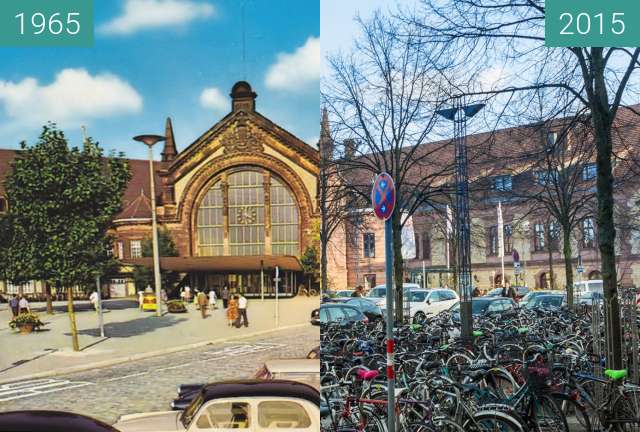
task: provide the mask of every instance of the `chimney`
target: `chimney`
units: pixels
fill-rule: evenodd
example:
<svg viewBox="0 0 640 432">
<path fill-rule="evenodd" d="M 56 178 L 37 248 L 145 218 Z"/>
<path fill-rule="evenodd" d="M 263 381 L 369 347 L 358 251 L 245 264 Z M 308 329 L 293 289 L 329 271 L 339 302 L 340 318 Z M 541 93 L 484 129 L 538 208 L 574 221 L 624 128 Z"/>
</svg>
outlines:
<svg viewBox="0 0 640 432">
<path fill-rule="evenodd" d="M 326 108 L 323 108 L 322 114 L 321 127 L 320 138 L 318 144 L 321 155 L 324 160 L 331 161 L 333 157 L 334 150 L 333 141 L 331 137 L 328 115 Z"/>
<path fill-rule="evenodd" d="M 165 141 L 163 150 L 161 154 L 162 156 L 162 162 L 169 162 L 174 161 L 177 155 L 177 152 L 172 124 L 171 118 L 167 118 L 166 122 L 165 135 L 166 139 Z"/>
</svg>

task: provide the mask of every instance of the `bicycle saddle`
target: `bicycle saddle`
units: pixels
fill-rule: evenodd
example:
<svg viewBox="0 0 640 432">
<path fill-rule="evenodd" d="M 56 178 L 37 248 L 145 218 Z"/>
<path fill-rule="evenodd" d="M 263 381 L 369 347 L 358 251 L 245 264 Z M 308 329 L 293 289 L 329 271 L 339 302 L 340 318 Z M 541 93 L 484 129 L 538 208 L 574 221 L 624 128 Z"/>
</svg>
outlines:
<svg viewBox="0 0 640 432">
<path fill-rule="evenodd" d="M 605 375 L 609 378 L 615 381 L 617 381 L 626 377 L 628 373 L 628 369 L 616 370 L 606 369 L 605 371 Z"/>
<path fill-rule="evenodd" d="M 368 381 L 372 380 L 378 377 L 380 373 L 376 370 L 369 370 L 359 369 L 357 373 L 357 376 L 363 380 Z"/>
</svg>

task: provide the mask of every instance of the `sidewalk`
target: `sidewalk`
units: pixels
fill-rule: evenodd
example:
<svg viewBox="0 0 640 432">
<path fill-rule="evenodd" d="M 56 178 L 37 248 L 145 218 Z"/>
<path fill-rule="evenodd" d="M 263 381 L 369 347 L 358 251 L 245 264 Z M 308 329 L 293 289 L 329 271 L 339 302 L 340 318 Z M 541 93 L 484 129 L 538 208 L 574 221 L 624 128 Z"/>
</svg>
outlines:
<svg viewBox="0 0 640 432">
<path fill-rule="evenodd" d="M 229 340 L 275 329 L 275 300 L 250 299 L 248 307 L 249 328 L 228 327 L 225 310 L 220 307 L 203 320 L 194 305 L 189 305 L 187 314 L 167 314 L 157 318 L 153 312 L 144 312 L 132 308 L 109 310 L 104 313 L 105 338 L 100 337 L 97 313 L 88 309 L 86 302 L 76 302 L 80 310 L 76 315 L 81 352 L 73 352 L 71 347 L 70 326 L 67 314 L 58 312 L 54 315 L 38 312 L 42 320 L 47 324 L 42 331 L 28 335 L 20 335 L 8 327 L 11 316 L 4 304 L 0 312 L 0 384 L 21 378 L 71 370 L 128 361 L 150 353 L 160 354 L 186 348 L 191 345 L 205 344 L 212 341 Z M 301 325 L 309 325 L 311 311 L 319 306 L 319 297 L 279 300 L 279 328 Z"/>
</svg>

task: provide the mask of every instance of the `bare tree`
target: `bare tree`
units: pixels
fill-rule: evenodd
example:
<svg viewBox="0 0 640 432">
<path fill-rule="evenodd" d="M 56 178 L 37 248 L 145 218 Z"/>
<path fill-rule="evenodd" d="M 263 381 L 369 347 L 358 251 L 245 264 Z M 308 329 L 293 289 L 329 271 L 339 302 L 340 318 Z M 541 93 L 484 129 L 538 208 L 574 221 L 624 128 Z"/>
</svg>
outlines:
<svg viewBox="0 0 640 432">
<path fill-rule="evenodd" d="M 411 215 L 442 197 L 444 184 L 453 171 L 453 159 L 450 141 L 426 145 L 435 121 L 435 112 L 440 101 L 445 98 L 442 94 L 442 80 L 432 68 L 428 50 L 413 40 L 400 40 L 395 35 L 400 31 L 393 22 L 376 13 L 369 22 L 358 20 L 363 35 L 356 42 L 353 54 L 329 57 L 331 75 L 323 85 L 323 99 L 332 121 L 331 127 L 336 143 L 341 180 L 347 189 L 369 204 L 372 181 L 375 175 L 383 171 L 389 173 L 394 180 L 397 194 L 396 210 L 392 216 L 396 313 L 398 318 L 402 317 L 403 258 L 401 252 L 401 229 Z"/>
<path fill-rule="evenodd" d="M 508 74 L 508 78 L 494 81 L 490 88 L 471 88 L 470 95 L 502 95 L 510 105 L 510 113 L 515 117 L 523 116 L 538 93 L 557 94 L 557 100 L 570 102 L 561 109 L 588 110 L 596 148 L 597 219 L 600 255 L 605 298 L 610 308 L 606 318 L 609 337 L 609 367 L 622 368 L 621 331 L 616 281 L 614 206 L 614 179 L 612 165 L 614 120 L 631 89 L 630 79 L 637 72 L 640 49 L 588 47 L 584 48 L 546 48 L 544 42 L 545 0 L 529 0 L 509 2 L 498 0 L 422 0 L 418 9 L 399 13 L 400 20 L 414 28 L 407 30 L 407 39 L 427 45 L 441 61 L 442 68 L 459 74 L 462 70 L 467 77 L 483 79 L 489 71 Z M 555 106 L 549 104 L 546 108 L 549 120 L 554 117 Z"/>
</svg>

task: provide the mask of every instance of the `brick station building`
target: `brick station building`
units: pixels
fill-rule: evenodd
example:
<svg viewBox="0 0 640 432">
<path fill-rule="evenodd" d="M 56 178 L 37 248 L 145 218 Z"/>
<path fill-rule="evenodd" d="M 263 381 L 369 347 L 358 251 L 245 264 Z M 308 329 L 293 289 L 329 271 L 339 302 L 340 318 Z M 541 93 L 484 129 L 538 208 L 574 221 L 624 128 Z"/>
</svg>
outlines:
<svg viewBox="0 0 640 432">
<path fill-rule="evenodd" d="M 470 205 L 471 229 L 471 256 L 473 284 L 483 290 L 488 290 L 501 284 L 502 277 L 501 260 L 498 255 L 497 206 L 501 201 L 504 223 L 505 281 L 535 289 L 554 287 L 564 288 L 566 279 L 561 231 L 545 212 L 531 210 L 531 205 L 518 198 L 518 192 L 534 188 L 544 175 L 534 160 L 520 160 L 515 157 L 520 149 L 540 143 L 557 136 L 564 127 L 553 123 L 549 125 L 533 124 L 467 136 L 467 143 L 471 162 L 469 168 L 472 189 Z M 626 176 L 624 186 L 615 190 L 617 230 L 615 244 L 619 284 L 625 287 L 640 287 L 640 228 L 639 224 L 640 196 L 637 173 L 640 144 L 640 118 L 630 110 L 620 109 L 614 135 L 614 146 L 617 157 L 614 169 L 615 176 Z M 346 219 L 331 237 L 328 249 L 329 289 L 352 289 L 359 285 L 371 287 L 385 283 L 385 260 L 384 223 L 374 217 L 371 209 L 357 209 L 360 215 L 357 227 Z M 404 280 L 428 287 L 453 286 L 453 240 L 445 235 L 442 207 L 437 213 L 431 208 L 419 208 L 412 218 L 415 252 L 404 260 Z M 583 216 L 571 235 L 573 280 L 601 279 L 594 201 L 592 212 Z M 576 162 L 567 161 L 579 178 L 577 183 L 581 188 L 595 190 L 596 165 L 593 159 Z M 588 138 L 571 130 L 566 136 L 569 148 Z M 335 152 L 326 130 L 320 143 L 321 151 Z M 513 258 L 514 249 L 518 252 L 521 267 L 516 271 Z M 580 255 L 582 272 L 578 274 L 578 255 Z M 367 184 L 366 178 L 355 184 Z M 443 141 L 424 145 L 440 145 Z M 454 159 L 452 147 L 449 159 Z M 473 192 L 474 186 L 479 186 L 479 191 Z M 447 268 L 447 248 L 450 256 Z"/>
<path fill-rule="evenodd" d="M 171 121 L 167 118 L 164 144 L 161 161 L 154 161 L 156 199 L 159 228 L 166 228 L 177 246 L 179 257 L 161 258 L 161 269 L 178 271 L 183 277 L 183 282 L 199 289 L 220 289 L 225 284 L 250 296 L 274 296 L 275 267 L 280 269 L 279 294 L 291 297 L 305 281 L 299 258 L 310 243 L 314 219 L 318 217 L 317 182 L 319 171 L 319 152 L 256 111 L 256 94 L 247 82 L 237 82 L 231 90 L 231 111 L 191 144 L 179 152 Z M 151 213 L 149 161 L 129 159 L 132 177 L 124 196 L 123 209 L 113 222 L 114 254 L 123 263 L 120 272 L 104 279 L 105 289 L 113 298 L 134 295 L 135 287 L 131 276 L 132 264 L 151 266 L 151 258 L 142 258 L 142 239 L 151 235 Z M 14 151 L 0 149 L 0 178 L 4 178 L 9 171 Z M 26 293 L 36 295 L 43 292 L 43 282 L 32 282 L 20 288 Z M 0 292 L 17 293 L 18 287 L 0 281 Z M 0 211 L 6 211 L 7 201 L 0 182 Z"/>
</svg>

